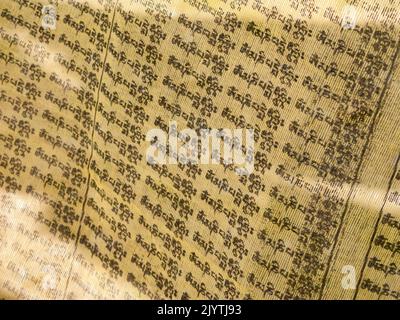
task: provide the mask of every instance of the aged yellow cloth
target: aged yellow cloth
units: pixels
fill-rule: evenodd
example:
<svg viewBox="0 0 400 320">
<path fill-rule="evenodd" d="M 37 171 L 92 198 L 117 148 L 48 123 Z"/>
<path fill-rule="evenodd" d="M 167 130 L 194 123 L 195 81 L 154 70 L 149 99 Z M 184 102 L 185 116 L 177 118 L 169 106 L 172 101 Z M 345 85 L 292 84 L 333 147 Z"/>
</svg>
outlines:
<svg viewBox="0 0 400 320">
<path fill-rule="evenodd" d="M 241 0 L 6 0 L 0 2 L 0 298 L 11 299 L 400 299 L 400 277 L 399 60 L 399 1 Z M 254 129 L 253 173 L 239 176 L 231 164 L 149 164 L 145 156 L 151 142 L 145 140 L 149 130 L 160 129 L 168 134 L 169 123 L 175 120 L 179 129 Z"/>
</svg>

